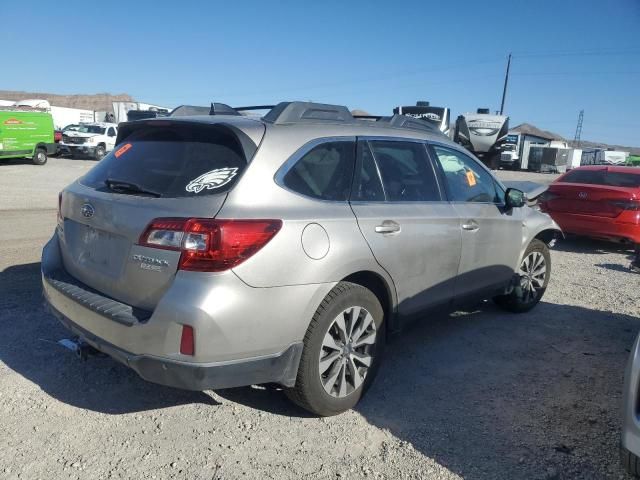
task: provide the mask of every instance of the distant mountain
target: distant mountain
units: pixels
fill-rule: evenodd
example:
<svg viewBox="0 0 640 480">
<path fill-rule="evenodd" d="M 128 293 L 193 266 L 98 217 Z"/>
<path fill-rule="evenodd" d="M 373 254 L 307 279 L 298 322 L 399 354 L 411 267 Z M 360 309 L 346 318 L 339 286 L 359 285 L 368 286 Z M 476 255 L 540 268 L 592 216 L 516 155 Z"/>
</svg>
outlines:
<svg viewBox="0 0 640 480">
<path fill-rule="evenodd" d="M 609 149 L 613 150 L 630 152 L 632 156 L 633 155 L 640 155 L 640 147 L 635 147 L 616 145 L 607 144 L 599 142 L 595 142 L 583 140 L 581 140 L 579 149 L 580 148 L 584 150 L 593 148 L 604 149 Z M 569 145 L 573 147 L 574 141 L 568 141 Z"/>
<path fill-rule="evenodd" d="M 511 129 L 511 130 L 537 136 L 551 140 L 556 140 L 567 141 L 568 145 L 573 148 L 575 143 L 571 140 L 566 140 L 561 136 L 553 132 L 542 130 L 535 126 L 527 123 L 523 123 Z M 640 155 L 640 147 L 633 147 L 607 144 L 600 142 L 581 140 L 579 149 L 590 149 L 594 148 L 603 149 L 607 149 L 630 152 L 633 155 Z"/>
<path fill-rule="evenodd" d="M 0 90 L 0 99 L 13 101 L 31 99 L 45 99 L 52 105 L 56 106 L 85 109 L 96 111 L 113 111 L 112 102 L 117 101 L 135 101 L 131 96 L 125 93 L 115 95 L 107 93 L 69 95 L 63 95 L 38 92 L 8 91 Z"/>
</svg>

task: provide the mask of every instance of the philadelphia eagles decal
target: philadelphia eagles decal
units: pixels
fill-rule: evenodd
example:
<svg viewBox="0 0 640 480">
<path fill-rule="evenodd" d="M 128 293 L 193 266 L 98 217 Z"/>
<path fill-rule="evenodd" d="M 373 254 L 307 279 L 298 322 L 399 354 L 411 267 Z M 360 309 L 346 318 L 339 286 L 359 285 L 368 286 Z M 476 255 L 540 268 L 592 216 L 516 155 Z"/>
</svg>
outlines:
<svg viewBox="0 0 640 480">
<path fill-rule="evenodd" d="M 227 167 L 213 170 L 206 173 L 190 181 L 186 188 L 186 192 L 198 193 L 205 189 L 211 190 L 219 188 L 227 184 L 236 176 L 238 168 L 231 168 Z"/>
</svg>

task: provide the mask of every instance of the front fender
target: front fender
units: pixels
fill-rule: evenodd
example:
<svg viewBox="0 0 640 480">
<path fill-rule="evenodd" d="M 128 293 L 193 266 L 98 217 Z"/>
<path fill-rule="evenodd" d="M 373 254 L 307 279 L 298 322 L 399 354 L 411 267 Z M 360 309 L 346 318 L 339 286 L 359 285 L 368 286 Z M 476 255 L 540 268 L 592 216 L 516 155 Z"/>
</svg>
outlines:
<svg viewBox="0 0 640 480">
<path fill-rule="evenodd" d="M 549 245 L 558 235 L 565 236 L 559 226 L 548 214 L 526 207 L 526 212 L 523 218 L 523 232 L 522 245 L 520 255 L 521 260 L 526 249 L 533 239 L 538 238 L 542 240 Z"/>
</svg>

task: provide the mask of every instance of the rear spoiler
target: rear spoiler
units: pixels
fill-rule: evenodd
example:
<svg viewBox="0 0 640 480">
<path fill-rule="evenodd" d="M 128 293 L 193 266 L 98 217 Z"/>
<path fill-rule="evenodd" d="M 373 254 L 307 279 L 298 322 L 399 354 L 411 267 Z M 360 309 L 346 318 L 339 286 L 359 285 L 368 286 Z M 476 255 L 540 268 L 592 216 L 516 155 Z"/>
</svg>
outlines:
<svg viewBox="0 0 640 480">
<path fill-rule="evenodd" d="M 118 130 L 115 145 L 118 146 L 124 142 L 132 134 L 138 130 L 157 127 L 159 128 L 166 127 L 170 125 L 189 125 L 193 127 L 212 129 L 225 134 L 231 134 L 238 140 L 245 156 L 248 162 L 253 157 L 264 134 L 264 126 L 256 122 L 251 122 L 250 126 L 241 127 L 223 119 L 211 123 L 196 121 L 189 119 L 183 120 L 183 119 L 167 117 L 160 117 L 151 119 L 124 122 L 118 123 Z"/>
</svg>

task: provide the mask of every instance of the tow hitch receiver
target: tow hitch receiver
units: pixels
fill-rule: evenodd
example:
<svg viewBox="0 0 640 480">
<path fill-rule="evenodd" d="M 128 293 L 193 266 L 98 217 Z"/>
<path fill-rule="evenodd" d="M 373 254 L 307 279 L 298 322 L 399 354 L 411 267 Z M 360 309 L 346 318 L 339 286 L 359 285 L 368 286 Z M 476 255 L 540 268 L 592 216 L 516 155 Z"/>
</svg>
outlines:
<svg viewBox="0 0 640 480">
<path fill-rule="evenodd" d="M 103 356 L 104 354 L 93 347 L 84 341 L 79 337 L 74 338 L 76 339 L 60 339 L 57 343 L 75 353 L 77 357 L 82 360 L 86 360 L 90 356 Z"/>
</svg>

